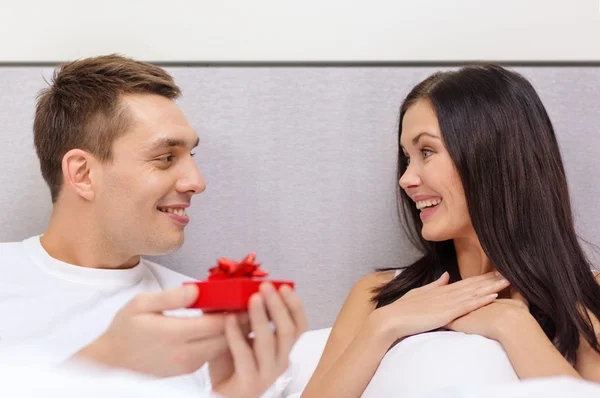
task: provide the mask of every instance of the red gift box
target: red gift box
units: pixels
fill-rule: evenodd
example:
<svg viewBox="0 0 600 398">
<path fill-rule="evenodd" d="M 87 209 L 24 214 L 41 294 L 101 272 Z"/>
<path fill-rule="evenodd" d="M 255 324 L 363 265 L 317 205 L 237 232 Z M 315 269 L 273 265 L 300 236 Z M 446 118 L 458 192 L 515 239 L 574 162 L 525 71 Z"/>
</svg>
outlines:
<svg viewBox="0 0 600 398">
<path fill-rule="evenodd" d="M 247 310 L 250 297 L 259 290 L 260 283 L 270 282 L 277 289 L 284 284 L 294 288 L 294 282 L 283 280 L 269 280 L 264 278 L 269 274 L 263 270 L 259 269 L 260 263 L 254 263 L 255 253 L 250 253 L 245 259 L 239 262 L 235 262 L 227 258 L 220 258 L 217 265 L 209 270 L 210 274 L 207 280 L 196 282 L 188 282 L 184 284 L 196 284 L 199 288 L 199 294 L 197 300 L 188 308 L 197 308 L 207 312 L 214 311 L 232 311 Z"/>
</svg>

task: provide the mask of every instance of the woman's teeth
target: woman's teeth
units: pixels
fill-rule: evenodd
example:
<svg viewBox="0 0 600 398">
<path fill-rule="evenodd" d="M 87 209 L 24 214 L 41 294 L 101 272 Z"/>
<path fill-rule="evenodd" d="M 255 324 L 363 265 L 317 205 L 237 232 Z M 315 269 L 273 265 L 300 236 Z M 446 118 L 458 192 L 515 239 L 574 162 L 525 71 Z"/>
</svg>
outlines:
<svg viewBox="0 0 600 398">
<path fill-rule="evenodd" d="M 171 213 L 180 216 L 187 216 L 186 211 L 185 209 L 181 208 L 173 209 L 175 208 L 158 208 L 159 211 L 164 212 Z"/>
<path fill-rule="evenodd" d="M 414 202 L 416 203 L 416 208 L 419 210 L 421 210 L 425 208 L 437 205 L 443 201 L 440 199 L 436 199 L 432 200 L 426 200 Z"/>
</svg>

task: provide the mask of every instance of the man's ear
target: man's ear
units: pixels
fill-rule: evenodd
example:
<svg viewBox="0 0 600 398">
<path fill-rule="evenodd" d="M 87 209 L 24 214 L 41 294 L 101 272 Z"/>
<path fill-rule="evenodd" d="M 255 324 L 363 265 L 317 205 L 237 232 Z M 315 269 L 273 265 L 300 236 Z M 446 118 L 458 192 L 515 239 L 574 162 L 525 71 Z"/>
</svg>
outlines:
<svg viewBox="0 0 600 398">
<path fill-rule="evenodd" d="M 81 149 L 72 149 L 65 154 L 62 160 L 62 171 L 65 188 L 70 189 L 85 200 L 92 201 L 95 197 L 93 178 L 96 174 L 94 169 L 97 164 L 96 160 L 93 155 L 88 152 Z"/>
</svg>

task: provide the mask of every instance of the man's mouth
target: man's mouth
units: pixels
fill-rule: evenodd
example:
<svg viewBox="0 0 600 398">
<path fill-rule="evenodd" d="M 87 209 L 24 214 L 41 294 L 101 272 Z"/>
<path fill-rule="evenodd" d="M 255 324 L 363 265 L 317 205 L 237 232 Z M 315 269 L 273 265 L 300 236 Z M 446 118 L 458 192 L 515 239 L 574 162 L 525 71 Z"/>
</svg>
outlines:
<svg viewBox="0 0 600 398">
<path fill-rule="evenodd" d="M 162 212 L 175 214 L 176 215 L 184 217 L 187 216 L 185 208 L 181 208 L 163 207 L 158 207 L 158 210 Z"/>
</svg>

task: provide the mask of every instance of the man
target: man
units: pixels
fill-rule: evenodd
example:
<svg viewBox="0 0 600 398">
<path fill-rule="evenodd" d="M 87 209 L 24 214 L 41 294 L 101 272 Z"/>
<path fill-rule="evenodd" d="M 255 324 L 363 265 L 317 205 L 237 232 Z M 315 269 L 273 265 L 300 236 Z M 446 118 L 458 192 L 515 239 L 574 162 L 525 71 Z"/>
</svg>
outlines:
<svg viewBox="0 0 600 398">
<path fill-rule="evenodd" d="M 258 394 L 287 367 L 287 355 L 297 337 L 306 329 L 306 322 L 300 300 L 289 288 L 276 293 L 270 284 L 261 285 L 261 293 L 252 298 L 248 317 L 226 318 L 223 313 L 183 318 L 163 315 L 164 311 L 182 308 L 193 302 L 198 292 L 194 287 L 180 287 L 189 278 L 144 259 L 140 255 L 162 255 L 178 249 L 184 242 L 184 230 L 189 221 L 186 211 L 193 196 L 205 191 L 205 183 L 193 159 L 199 138 L 176 103 L 180 90 L 169 75 L 159 67 L 114 55 L 85 59 L 67 64 L 56 71 L 51 85 L 39 94 L 34 121 L 34 142 L 42 174 L 50 189 L 53 206 L 50 222 L 44 234 L 20 242 L 0 244 L 0 312 L 3 321 L 0 355 L 37 353 L 44 352 L 50 364 L 59 364 L 73 356 L 91 358 L 109 365 L 162 377 L 186 375 L 169 381 L 181 385 L 186 383 L 207 388 L 207 379 L 199 372 L 187 376 L 209 360 L 214 390 L 233 396 L 250 393 Z M 247 319 L 256 336 L 251 347 L 246 341 Z M 268 318 L 274 321 L 276 333 L 271 332 Z M 260 381 L 248 380 L 253 371 Z"/>
</svg>

